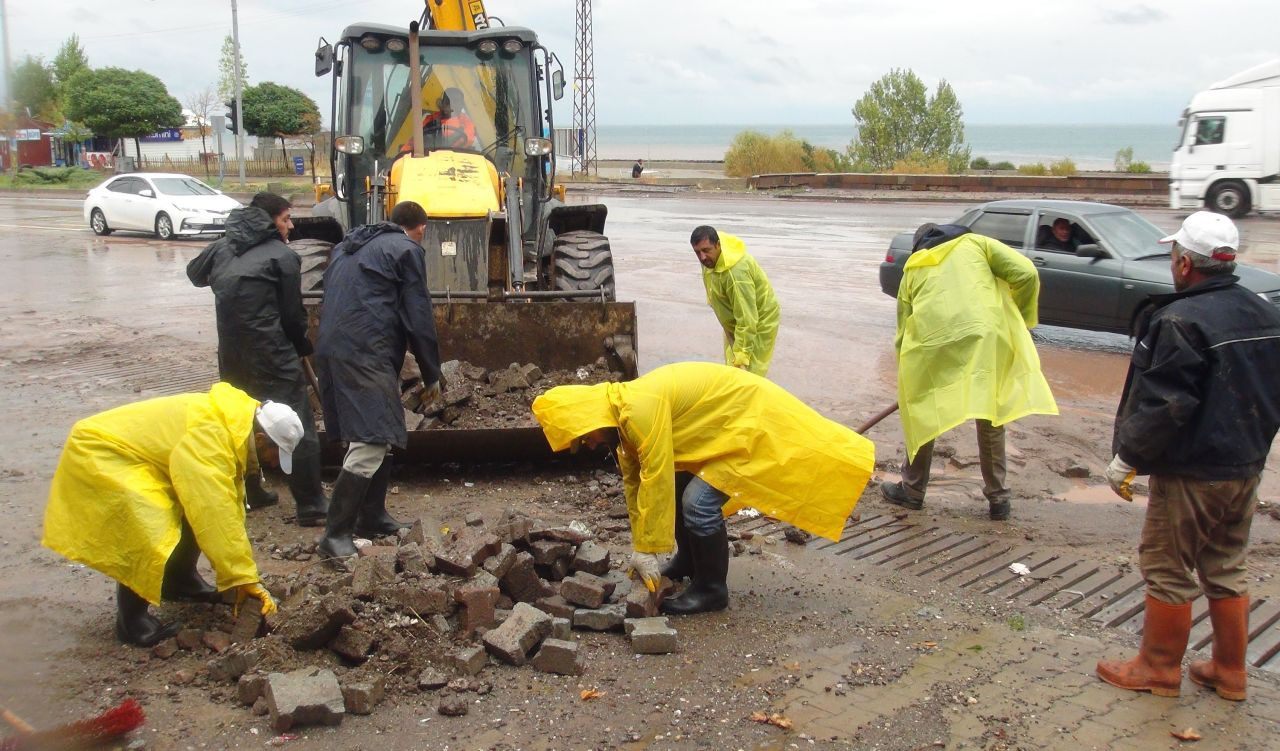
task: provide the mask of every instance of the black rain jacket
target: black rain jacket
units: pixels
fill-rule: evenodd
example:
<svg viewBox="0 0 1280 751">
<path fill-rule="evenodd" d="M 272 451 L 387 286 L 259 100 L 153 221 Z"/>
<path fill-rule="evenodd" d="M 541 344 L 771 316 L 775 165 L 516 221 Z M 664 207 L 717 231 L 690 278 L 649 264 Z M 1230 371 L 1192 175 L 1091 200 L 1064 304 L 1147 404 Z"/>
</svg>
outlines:
<svg viewBox="0 0 1280 751">
<path fill-rule="evenodd" d="M 224 237 L 210 244 L 187 265 L 187 276 L 196 287 L 211 286 L 215 297 L 220 378 L 255 396 L 270 394 L 304 381 L 300 357 L 311 354 L 313 348 L 307 336 L 307 320 L 301 297 L 301 266 L 299 257 L 282 241 L 271 217 L 262 208 L 246 207 L 229 212 Z"/>
<path fill-rule="evenodd" d="M 408 438 L 400 395 L 400 373 L 407 348 L 416 358 L 426 385 L 439 381 L 440 365 L 435 325 L 426 278 L 424 250 L 392 222 L 358 227 L 334 248 L 323 282 L 324 296 L 317 338 L 316 362 L 327 434 L 333 439 L 405 447 Z"/>
<path fill-rule="evenodd" d="M 1199 480 L 1225 480 L 1252 477 L 1261 472 L 1280 421 L 1280 313 L 1274 305 L 1238 284 L 1235 276 L 1212 277 L 1181 292 L 1152 296 L 1153 312 L 1139 322 L 1137 339 L 1115 423 L 1113 451 L 1142 474 L 1181 476 Z"/>
</svg>

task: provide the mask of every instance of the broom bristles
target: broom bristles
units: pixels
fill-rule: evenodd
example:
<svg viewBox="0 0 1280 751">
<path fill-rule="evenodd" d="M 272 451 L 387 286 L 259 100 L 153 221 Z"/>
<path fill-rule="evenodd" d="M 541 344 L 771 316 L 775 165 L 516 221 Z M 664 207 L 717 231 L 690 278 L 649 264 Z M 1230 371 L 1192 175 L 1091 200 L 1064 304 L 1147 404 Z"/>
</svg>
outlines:
<svg viewBox="0 0 1280 751">
<path fill-rule="evenodd" d="M 146 720 L 140 704 L 135 699 L 127 699 L 119 705 L 95 717 L 47 730 L 0 740 L 0 751 L 19 751 L 23 749 L 57 749 L 86 747 L 122 736 L 141 726 Z"/>
</svg>

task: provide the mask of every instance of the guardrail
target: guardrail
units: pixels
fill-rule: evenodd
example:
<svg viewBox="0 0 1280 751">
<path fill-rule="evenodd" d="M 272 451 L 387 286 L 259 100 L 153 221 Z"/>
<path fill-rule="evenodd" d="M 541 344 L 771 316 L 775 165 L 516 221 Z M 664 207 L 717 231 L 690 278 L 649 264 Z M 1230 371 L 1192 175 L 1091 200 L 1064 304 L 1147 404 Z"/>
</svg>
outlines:
<svg viewBox="0 0 1280 751">
<path fill-rule="evenodd" d="M 964 192 L 1161 195 L 1167 195 L 1169 189 L 1167 176 L 1122 176 L 1080 175 L 1067 177 L 1010 175 L 926 175 L 847 173 L 788 173 L 758 175 L 750 178 L 751 187 L 761 190 L 801 187 L 828 189 Z"/>
</svg>

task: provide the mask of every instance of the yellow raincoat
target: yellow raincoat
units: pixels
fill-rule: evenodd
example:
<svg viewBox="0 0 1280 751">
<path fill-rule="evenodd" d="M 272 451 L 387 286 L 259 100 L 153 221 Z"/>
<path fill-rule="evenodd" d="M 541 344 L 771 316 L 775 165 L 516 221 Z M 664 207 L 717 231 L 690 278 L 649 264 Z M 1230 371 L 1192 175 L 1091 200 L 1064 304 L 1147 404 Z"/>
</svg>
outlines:
<svg viewBox="0 0 1280 751">
<path fill-rule="evenodd" d="M 622 472 L 635 550 L 645 553 L 667 552 L 673 548 L 675 516 L 675 471 L 691 472 L 730 497 L 722 511 L 727 516 L 747 506 L 821 536 L 837 541 L 874 468 L 874 446 L 869 440 L 822 416 L 777 385 L 744 371 L 716 364 L 688 362 L 663 366 L 631 382 L 555 387 L 533 401 L 532 409 L 554 451 L 568 449 L 578 437 L 599 428 L 619 428 L 618 460 Z"/>
<path fill-rule="evenodd" d="M 703 279 L 708 301 L 724 331 L 725 364 L 744 368 L 757 375 L 766 376 L 772 355 L 780 317 L 780 308 L 768 279 L 753 257 L 747 254 L 745 244 L 739 237 L 719 232 L 720 253 L 714 269 L 703 268 Z"/>
<path fill-rule="evenodd" d="M 118 580 L 151 603 L 159 603 L 165 564 L 179 540 L 183 516 L 190 523 L 198 546 L 215 569 L 219 591 L 260 580 L 244 524 L 243 479 L 251 450 L 251 433 L 257 401 L 227 383 L 218 383 L 206 394 L 182 394 L 125 405 L 78 421 L 69 435 L 53 480 L 44 521 L 42 545 Z"/>
<path fill-rule="evenodd" d="M 1031 261 L 1003 243 L 981 235 L 969 233 L 934 247 L 914 252 L 907 261 L 898 294 L 897 317 L 898 395 L 909 460 L 921 446 L 969 419 L 985 419 L 998 426 L 1031 414 L 1059 414 L 1028 330 L 1037 324 L 1039 277 Z"/>
</svg>

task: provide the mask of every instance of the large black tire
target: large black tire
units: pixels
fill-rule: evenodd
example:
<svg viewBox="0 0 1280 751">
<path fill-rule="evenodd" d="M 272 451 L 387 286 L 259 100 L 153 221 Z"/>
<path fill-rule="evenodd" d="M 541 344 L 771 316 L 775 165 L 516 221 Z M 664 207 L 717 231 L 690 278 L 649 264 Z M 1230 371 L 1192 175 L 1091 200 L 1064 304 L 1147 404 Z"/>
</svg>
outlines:
<svg viewBox="0 0 1280 751">
<path fill-rule="evenodd" d="M 1206 201 L 1206 208 L 1212 211 L 1226 215 L 1233 218 L 1240 218 L 1248 214 L 1251 208 L 1251 203 L 1248 189 L 1241 183 L 1234 181 L 1225 181 L 1215 185 L 1211 190 Z"/>
<path fill-rule="evenodd" d="M 581 230 L 564 233 L 556 236 L 552 250 L 552 263 L 555 289 L 564 291 L 604 289 L 605 299 L 611 301 L 616 300 L 614 267 L 611 249 L 608 238 L 597 232 Z"/>
<path fill-rule="evenodd" d="M 322 291 L 323 287 L 323 276 L 328 264 L 333 243 L 317 239 L 302 239 L 291 242 L 289 246 L 300 257 L 301 263 L 301 270 L 302 292 Z"/>
</svg>

